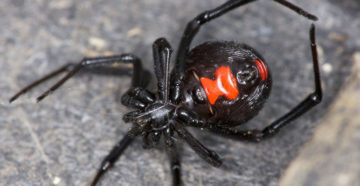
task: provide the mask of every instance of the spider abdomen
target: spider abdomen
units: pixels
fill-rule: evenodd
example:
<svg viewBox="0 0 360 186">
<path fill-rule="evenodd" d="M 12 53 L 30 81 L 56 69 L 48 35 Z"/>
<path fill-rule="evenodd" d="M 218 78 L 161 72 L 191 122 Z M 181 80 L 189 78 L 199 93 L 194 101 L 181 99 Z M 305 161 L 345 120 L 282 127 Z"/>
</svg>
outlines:
<svg viewBox="0 0 360 186">
<path fill-rule="evenodd" d="M 270 92 L 271 86 L 271 78 L 269 70 L 263 58 L 252 48 L 244 44 L 226 41 L 222 42 L 217 41 L 215 42 L 206 42 L 192 49 L 188 55 L 184 92 L 184 102 L 196 112 L 200 115 L 208 117 L 213 121 L 225 126 L 235 126 L 243 123 L 255 116 L 262 107 Z"/>
</svg>

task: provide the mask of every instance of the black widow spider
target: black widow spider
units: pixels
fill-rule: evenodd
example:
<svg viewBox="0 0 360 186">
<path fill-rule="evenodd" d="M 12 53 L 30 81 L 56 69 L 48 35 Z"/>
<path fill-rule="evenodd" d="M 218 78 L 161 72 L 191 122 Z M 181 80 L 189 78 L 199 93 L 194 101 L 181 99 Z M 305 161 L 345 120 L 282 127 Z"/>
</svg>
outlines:
<svg viewBox="0 0 360 186">
<path fill-rule="evenodd" d="M 100 167 L 92 181 L 91 185 L 96 185 L 101 177 L 116 161 L 137 136 L 142 136 L 145 148 L 151 148 L 163 140 L 169 157 L 173 181 L 173 185 L 181 185 L 180 162 L 176 145 L 175 134 L 189 145 L 200 157 L 213 166 L 218 167 L 223 163 L 218 155 L 204 146 L 186 130 L 187 126 L 205 129 L 218 134 L 238 139 L 256 142 L 275 134 L 290 122 L 303 114 L 322 100 L 322 94 L 320 76 L 315 40 L 315 27 L 312 23 L 310 30 L 310 41 L 313 60 L 315 91 L 285 115 L 278 119 L 262 130 L 252 130 L 244 131 L 233 128 L 247 121 L 256 115 L 262 107 L 270 92 L 271 86 L 271 76 L 266 64 L 260 54 L 248 45 L 231 42 L 206 42 L 189 51 L 191 42 L 203 24 L 212 20 L 232 10 L 255 0 L 230 0 L 214 9 L 203 12 L 188 23 L 181 40 L 175 61 L 175 67 L 171 74 L 169 70 L 172 48 L 164 38 L 157 39 L 153 45 L 154 69 L 158 84 L 158 90 L 154 93 L 146 90 L 148 80 L 147 71 L 143 69 L 140 59 L 131 54 L 125 54 L 113 56 L 90 58 L 84 58 L 79 64 L 67 64 L 31 84 L 20 91 L 11 98 L 10 103 L 30 89 L 62 72 L 69 71 L 66 75 L 48 90 L 38 97 L 36 101 L 40 101 L 58 88 L 71 77 L 85 67 L 89 67 L 101 65 L 111 65 L 115 63 L 133 63 L 132 87 L 121 97 L 121 103 L 135 110 L 124 115 L 123 120 L 133 124 L 130 130 L 115 146 L 102 162 Z M 273 0 L 311 20 L 317 21 L 317 17 L 291 3 L 284 0 Z"/>
</svg>

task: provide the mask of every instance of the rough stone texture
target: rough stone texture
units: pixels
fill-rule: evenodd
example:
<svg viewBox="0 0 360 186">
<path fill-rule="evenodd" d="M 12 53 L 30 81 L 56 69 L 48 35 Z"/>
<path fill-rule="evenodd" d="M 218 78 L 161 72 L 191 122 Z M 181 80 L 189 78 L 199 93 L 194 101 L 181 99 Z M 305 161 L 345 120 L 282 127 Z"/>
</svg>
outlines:
<svg viewBox="0 0 360 186">
<path fill-rule="evenodd" d="M 316 129 L 312 140 L 302 149 L 300 155 L 293 161 L 280 182 L 280 186 L 285 186 L 289 185 L 298 186 L 315 186 L 319 185 L 334 186 L 350 186 L 359 185 L 360 181 L 360 152 L 359 148 L 360 140 L 360 102 L 359 98 L 360 92 L 360 51 L 354 54 L 353 62 L 354 60 L 353 73 L 349 78 L 341 93 L 329 109 L 329 111 Z"/>
<path fill-rule="evenodd" d="M 119 95 L 125 92 L 130 82 L 129 77 L 97 76 L 93 74 L 82 74 L 70 80 L 60 89 L 37 105 L 34 99 L 55 81 L 50 81 L 25 95 L 12 104 L 8 104 L 8 99 L 18 90 L 39 77 L 69 61 L 78 61 L 84 56 L 92 56 L 131 52 L 141 57 L 148 68 L 152 65 L 151 44 L 157 37 L 166 37 L 176 50 L 183 30 L 188 21 L 202 11 L 215 7 L 221 3 L 215 0 L 201 1 L 189 1 L 143 0 L 139 1 L 121 0 L 100 1 L 72 0 L 44 1 L 4 0 L 0 2 L 0 91 L 0 142 L 0 185 L 85 185 L 95 172 L 101 160 L 129 128 L 121 119 L 127 109 L 118 102 Z M 359 51 L 360 41 L 358 30 L 360 30 L 358 0 L 335 1 L 319 0 L 291 0 L 295 3 L 318 16 L 321 20 L 316 23 L 324 93 L 323 103 L 298 119 L 273 138 L 258 144 L 239 142 L 215 136 L 196 130 L 191 131 L 208 147 L 215 150 L 222 156 L 224 163 L 220 169 L 209 166 L 184 145 L 182 154 L 183 178 L 186 185 L 244 185 L 248 186 L 269 185 L 277 185 L 281 176 L 306 142 L 310 140 L 315 127 L 324 117 L 341 88 L 345 79 L 351 72 L 353 62 L 350 58 Z M 308 35 L 310 21 L 270 1 L 259 1 L 238 9 L 206 25 L 200 32 L 192 46 L 208 40 L 234 40 L 247 43 L 263 54 L 270 67 L 274 80 L 272 93 L 265 107 L 257 117 L 245 126 L 251 128 L 262 128 L 292 108 L 312 91 L 313 87 L 312 67 Z M 125 153 L 112 170 L 105 176 L 100 185 L 169 185 L 171 180 L 166 155 L 161 148 L 152 150 L 143 150 L 139 139 Z M 348 162 L 341 162 L 340 167 L 344 167 Z"/>
</svg>

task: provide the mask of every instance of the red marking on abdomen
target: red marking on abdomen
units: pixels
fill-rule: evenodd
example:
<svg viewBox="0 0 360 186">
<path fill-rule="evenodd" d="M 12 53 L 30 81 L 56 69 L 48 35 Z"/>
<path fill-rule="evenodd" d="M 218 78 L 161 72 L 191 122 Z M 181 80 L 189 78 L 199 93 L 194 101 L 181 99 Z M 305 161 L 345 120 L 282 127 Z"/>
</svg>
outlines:
<svg viewBox="0 0 360 186">
<path fill-rule="evenodd" d="M 254 62 L 256 65 L 258 70 L 261 77 L 261 80 L 265 80 L 268 76 L 268 72 L 267 68 L 265 64 L 262 60 L 258 59 L 255 59 Z"/>
<path fill-rule="evenodd" d="M 220 95 L 221 96 L 225 96 L 228 100 L 232 100 L 236 98 L 238 96 L 239 92 L 237 87 L 236 80 L 231 72 L 230 68 L 227 66 L 221 66 L 216 70 L 215 75 L 216 79 L 214 80 L 205 77 L 201 77 L 200 80 L 208 99 L 210 103 L 210 104 L 214 104 Z"/>
</svg>

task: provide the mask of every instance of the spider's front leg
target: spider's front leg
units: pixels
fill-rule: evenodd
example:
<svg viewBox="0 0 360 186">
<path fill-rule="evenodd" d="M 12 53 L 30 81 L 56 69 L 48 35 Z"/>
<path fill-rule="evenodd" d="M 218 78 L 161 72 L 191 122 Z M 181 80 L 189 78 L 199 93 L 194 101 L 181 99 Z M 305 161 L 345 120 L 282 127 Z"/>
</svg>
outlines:
<svg viewBox="0 0 360 186">
<path fill-rule="evenodd" d="M 132 85 L 133 87 L 140 86 L 145 86 L 148 82 L 144 76 L 149 74 L 143 72 L 147 72 L 142 69 L 141 60 L 135 56 L 131 54 L 124 54 L 120 55 L 102 57 L 85 58 L 77 64 L 70 63 L 65 65 L 58 69 L 51 72 L 47 75 L 40 79 L 32 83 L 21 90 L 12 97 L 11 97 L 9 101 L 12 102 L 20 96 L 29 90 L 50 79 L 58 75 L 63 72 L 69 72 L 61 79 L 49 89 L 39 96 L 37 99 L 38 103 L 40 101 L 57 89 L 66 82 L 70 78 L 81 70 L 85 68 L 97 66 L 102 66 L 107 65 L 107 66 L 118 63 L 118 64 L 123 63 L 129 63 L 133 64 L 133 69 Z"/>
<path fill-rule="evenodd" d="M 33 82 L 27 86 L 22 89 L 9 99 L 9 101 L 10 103 L 16 100 L 17 98 L 31 89 L 44 82 L 60 74 L 60 73 L 72 71 L 76 65 L 75 63 L 69 63 L 55 70 L 43 77 Z"/>
</svg>

